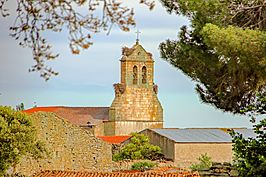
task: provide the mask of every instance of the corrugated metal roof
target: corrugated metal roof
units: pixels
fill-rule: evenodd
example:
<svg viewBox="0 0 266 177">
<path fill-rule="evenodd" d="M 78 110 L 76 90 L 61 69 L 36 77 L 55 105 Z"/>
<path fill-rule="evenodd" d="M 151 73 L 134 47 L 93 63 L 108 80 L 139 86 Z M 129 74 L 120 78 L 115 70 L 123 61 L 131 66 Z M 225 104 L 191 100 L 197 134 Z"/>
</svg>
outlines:
<svg viewBox="0 0 266 177">
<path fill-rule="evenodd" d="M 256 138 L 256 135 L 252 129 L 234 129 L 235 132 L 242 134 L 245 139 L 249 137 L 252 138 Z"/>
<path fill-rule="evenodd" d="M 226 143 L 230 143 L 232 139 L 230 135 L 227 133 L 219 129 L 205 129 L 201 128 L 203 129 L 150 129 L 153 131 L 172 140 L 176 142 L 188 143 L 195 142 L 206 143 L 204 142 L 213 143 L 220 143 L 224 142 Z"/>
<path fill-rule="evenodd" d="M 218 128 L 195 128 L 189 129 L 191 128 L 185 129 L 180 129 L 176 128 L 170 129 L 164 128 L 162 129 L 150 129 L 153 131 L 172 140 L 176 142 L 187 143 L 197 142 L 202 143 L 229 143 L 233 140 L 232 139 L 228 132 Z M 256 138 L 256 135 L 252 129 L 240 128 L 238 129 L 234 129 L 236 133 L 237 132 L 243 135 L 244 138 L 249 138 L 247 137 Z"/>
</svg>

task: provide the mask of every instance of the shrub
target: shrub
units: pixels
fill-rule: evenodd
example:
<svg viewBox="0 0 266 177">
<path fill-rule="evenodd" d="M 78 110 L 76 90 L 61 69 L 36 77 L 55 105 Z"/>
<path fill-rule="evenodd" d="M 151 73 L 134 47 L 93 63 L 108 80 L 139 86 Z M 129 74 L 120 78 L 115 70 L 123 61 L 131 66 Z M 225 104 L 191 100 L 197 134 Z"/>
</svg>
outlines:
<svg viewBox="0 0 266 177">
<path fill-rule="evenodd" d="M 143 134 L 133 133 L 129 143 L 127 144 L 123 147 L 121 149 L 119 152 L 113 155 L 113 160 L 115 161 L 119 161 L 127 159 L 132 160 L 136 160 L 140 159 L 141 161 L 142 159 L 155 160 L 161 158 L 163 158 L 163 155 L 159 146 L 156 146 L 149 143 L 149 138 L 145 135 Z"/>
<path fill-rule="evenodd" d="M 144 171 L 149 170 L 156 166 L 157 164 L 157 163 L 149 161 L 139 161 L 141 162 L 136 162 L 131 166 L 131 170 L 139 170 L 143 172 Z"/>
<path fill-rule="evenodd" d="M 44 147 L 43 143 L 36 139 L 36 135 L 35 128 L 33 127 L 29 117 L 26 114 L 19 111 L 16 111 L 9 107 L 0 106 L 0 176 L 5 175 L 7 169 L 8 169 L 12 166 L 16 166 L 24 155 L 30 155 L 35 158 L 39 158 L 47 154 L 46 148 Z"/>
<path fill-rule="evenodd" d="M 198 171 L 204 169 L 209 169 L 212 165 L 211 157 L 208 156 L 206 152 L 205 154 L 201 154 L 201 156 L 197 159 L 201 162 L 200 163 L 194 164 L 191 165 L 190 168 L 192 171 Z"/>
<path fill-rule="evenodd" d="M 239 176 L 248 177 L 262 177 L 266 176 L 266 119 L 263 119 L 257 124 L 254 122 L 253 128 L 255 135 L 256 133 L 256 138 L 245 138 L 242 134 L 232 131 L 231 133 L 232 138 L 233 136 L 233 141 L 234 161 L 236 168 L 239 172 Z"/>
</svg>

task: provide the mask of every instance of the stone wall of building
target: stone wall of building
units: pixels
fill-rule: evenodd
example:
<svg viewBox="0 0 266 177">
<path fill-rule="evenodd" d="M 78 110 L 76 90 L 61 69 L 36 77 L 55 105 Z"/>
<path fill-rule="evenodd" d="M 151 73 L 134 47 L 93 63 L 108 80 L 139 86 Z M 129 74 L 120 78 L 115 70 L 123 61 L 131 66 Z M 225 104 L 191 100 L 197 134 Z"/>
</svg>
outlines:
<svg viewBox="0 0 266 177">
<path fill-rule="evenodd" d="M 99 123 L 99 124 L 88 126 L 79 126 L 81 127 L 87 131 L 88 131 L 92 134 L 97 137 L 98 136 L 102 136 L 106 135 L 104 133 L 104 123 Z"/>
<path fill-rule="evenodd" d="M 137 68 L 137 81 L 136 85 L 149 86 L 153 87 L 154 81 L 154 62 L 150 53 L 146 52 L 144 48 L 139 44 L 135 44 L 131 49 L 127 48 L 132 51 L 130 52 L 125 52 L 125 47 L 123 50 L 123 56 L 121 60 L 121 83 L 127 85 L 133 85 L 133 69 L 135 65 Z M 142 68 L 146 66 L 146 74 L 147 82 L 143 84 L 142 81 L 143 75 Z"/>
<path fill-rule="evenodd" d="M 153 76 L 154 69 L 153 71 L 154 61 L 150 59 L 150 61 L 140 61 L 136 60 L 130 61 L 122 60 L 121 63 L 121 83 L 124 84 L 129 85 L 133 85 L 133 67 L 136 66 L 137 68 L 137 85 L 142 84 L 143 75 L 142 74 L 142 68 L 145 67 L 146 67 L 147 71 L 146 72 L 147 83 L 143 84 L 144 85 L 153 87 L 153 80 L 154 74 Z"/>
<path fill-rule="evenodd" d="M 200 156 L 201 155 L 207 153 L 207 155 L 211 157 L 212 161 L 217 162 L 231 162 L 232 160 L 232 143 L 175 143 L 175 160 L 174 158 L 175 163 L 180 165 L 183 166 L 189 166 L 193 163 L 197 163 Z"/>
<path fill-rule="evenodd" d="M 118 93 L 115 98 L 109 110 L 109 121 L 105 126 L 105 135 L 127 135 L 131 133 L 131 132 L 135 132 L 143 130 L 147 128 L 163 128 L 163 110 L 155 92 L 151 88 L 137 87 L 126 87 L 123 94 Z"/>
<path fill-rule="evenodd" d="M 105 134 L 106 136 L 117 135 L 128 135 L 133 132 L 139 132 L 145 129 L 150 128 L 162 128 L 163 126 L 163 122 L 159 121 L 121 121 L 108 121 L 110 122 L 105 122 Z"/>
<path fill-rule="evenodd" d="M 95 125 L 94 131 L 94 135 L 97 136 L 104 136 L 105 135 L 104 132 L 104 123 L 99 124 Z"/>
<path fill-rule="evenodd" d="M 115 98 L 112 103 L 109 109 L 109 122 L 105 124 L 105 129 L 106 135 L 127 135 L 133 132 L 140 131 L 147 128 L 163 128 L 163 109 L 157 97 L 158 87 L 154 83 L 154 62 L 150 53 L 146 52 L 144 48 L 137 42 L 132 48 L 124 47 L 122 52 L 123 56 L 121 60 L 121 83 L 117 84 L 114 84 L 115 92 Z"/>
<path fill-rule="evenodd" d="M 99 139 L 95 137 L 88 131 L 84 129 L 74 125 L 58 117 L 52 113 L 46 113 L 40 112 L 32 115 L 33 123 L 37 130 L 38 139 L 45 143 L 47 148 L 50 153 L 49 157 L 43 159 L 35 160 L 31 158 L 24 158 L 18 166 L 17 165 L 16 171 L 21 173 L 27 175 L 43 170 L 50 170 L 93 171 L 110 171 L 111 167 L 112 159 L 111 145 L 106 143 Z"/>
<path fill-rule="evenodd" d="M 161 105 L 157 97 L 157 96 L 152 89 L 153 88 L 137 87 L 126 87 L 124 93 L 120 94 L 121 95 L 116 94 L 116 96 L 110 108 L 109 109 L 109 119 L 110 121 L 117 120 L 115 121 L 124 120 L 128 120 L 149 121 L 163 121 L 163 110 Z"/>
</svg>

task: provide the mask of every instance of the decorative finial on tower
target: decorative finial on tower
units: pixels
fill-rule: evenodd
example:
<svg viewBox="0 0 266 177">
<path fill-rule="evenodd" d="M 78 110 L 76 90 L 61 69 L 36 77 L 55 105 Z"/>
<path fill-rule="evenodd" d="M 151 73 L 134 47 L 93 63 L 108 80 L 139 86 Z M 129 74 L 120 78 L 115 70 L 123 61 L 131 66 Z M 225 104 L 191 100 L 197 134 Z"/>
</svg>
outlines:
<svg viewBox="0 0 266 177">
<path fill-rule="evenodd" d="M 136 43 L 137 45 L 139 42 L 139 35 L 141 32 L 139 30 L 138 28 L 136 34 L 137 34 Z"/>
</svg>

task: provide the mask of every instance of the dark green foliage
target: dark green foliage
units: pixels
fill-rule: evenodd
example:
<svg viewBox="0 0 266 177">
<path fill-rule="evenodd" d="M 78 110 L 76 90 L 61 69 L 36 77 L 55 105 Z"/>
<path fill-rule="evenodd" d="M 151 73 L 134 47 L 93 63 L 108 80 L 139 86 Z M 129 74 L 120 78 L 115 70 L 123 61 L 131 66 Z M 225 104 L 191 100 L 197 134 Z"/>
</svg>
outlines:
<svg viewBox="0 0 266 177">
<path fill-rule="evenodd" d="M 35 136 L 36 136 L 34 127 L 33 127 L 29 118 L 26 114 L 20 111 L 16 111 L 10 108 L 11 107 L 6 107 L 0 106 L 0 176 L 4 175 L 6 170 L 12 166 L 14 166 L 19 163 L 20 159 L 25 155 L 30 154 L 37 158 L 41 157 L 47 153 L 42 143 L 37 141 Z"/>
<path fill-rule="evenodd" d="M 21 103 L 20 104 L 16 106 L 16 110 L 18 111 L 22 111 L 25 110 L 24 105 L 25 104 Z"/>
<path fill-rule="evenodd" d="M 161 148 L 158 146 L 153 145 L 149 143 L 149 138 L 143 134 L 133 133 L 129 143 L 124 146 L 119 152 L 113 155 L 113 160 L 116 161 L 126 160 L 127 159 L 132 160 L 143 159 L 154 160 L 158 159 L 163 158 L 163 156 L 161 152 Z"/>
<path fill-rule="evenodd" d="M 266 93 L 264 89 L 263 92 L 261 92 L 257 94 L 254 102 L 243 109 L 241 111 L 242 113 L 247 114 L 251 117 L 257 116 L 256 115 L 266 114 Z M 255 118 L 251 118 L 253 119 Z"/>
<path fill-rule="evenodd" d="M 169 13 L 174 13 L 186 16 L 191 21 L 191 27 L 183 26 L 180 31 L 178 40 L 168 40 L 160 44 L 161 57 L 178 69 L 197 83 L 196 89 L 202 101 L 211 104 L 217 108 L 226 111 L 253 116 L 266 113 L 266 49 L 266 8 L 264 0 L 209 0 L 205 1 L 201 0 L 161 0 L 163 5 Z M 266 150 L 265 145 L 265 119 L 259 124 L 254 126 L 257 138 L 253 138 L 246 139 L 240 135 L 232 132 L 236 164 L 241 176 L 266 176 L 265 171 L 265 154 Z"/>
<path fill-rule="evenodd" d="M 205 152 L 205 154 L 201 154 L 201 155 L 198 159 L 200 162 L 196 164 L 192 164 L 190 167 L 190 168 L 192 171 L 196 171 L 208 169 L 212 166 L 211 156 L 210 158 Z"/>
<path fill-rule="evenodd" d="M 157 163 L 149 161 L 139 161 L 141 162 L 136 162 L 132 165 L 131 170 L 139 170 L 143 172 L 144 171 L 149 170 L 156 166 L 157 164 Z"/>
<path fill-rule="evenodd" d="M 254 116 L 257 116 L 266 113 L 266 95 L 265 91 L 256 95 L 256 101 L 252 104 L 251 104 L 241 111 L 246 114 L 248 114 L 251 118 L 250 122 L 254 123 L 253 124 L 253 128 L 255 135 L 256 133 L 256 138 L 245 138 L 240 134 L 233 131 L 230 132 L 234 142 L 233 149 L 235 157 L 234 161 L 235 161 L 237 167 L 240 172 L 241 176 L 245 176 L 245 173 L 252 175 L 256 173 L 258 174 L 263 173 L 265 176 L 265 171 L 266 147 L 265 143 L 266 133 L 266 119 L 261 120 L 259 124 L 256 125 L 255 122 L 256 120 Z"/>
<path fill-rule="evenodd" d="M 197 83 L 196 89 L 202 101 L 213 105 L 222 110 L 242 114 L 241 110 L 248 105 L 253 104 L 256 97 L 257 92 L 261 92 L 265 87 L 266 74 L 265 72 L 266 66 L 265 61 L 266 57 L 265 44 L 266 36 L 264 27 L 254 28 L 255 24 L 247 22 L 245 27 L 240 25 L 244 23 L 237 20 L 236 15 L 240 15 L 248 5 L 249 9 L 256 9 L 255 4 L 264 8 L 263 1 L 259 0 L 252 4 L 247 1 L 230 1 L 210 0 L 206 1 L 190 0 L 174 0 L 176 1 L 160 0 L 168 11 L 183 15 L 189 18 L 191 23 L 191 29 L 184 25 L 181 29 L 178 40 L 168 40 L 160 44 L 161 57 L 180 70 L 192 79 Z M 265 16 L 260 16 L 260 19 L 265 22 Z"/>
<path fill-rule="evenodd" d="M 250 138 L 246 139 L 240 134 L 233 131 L 232 130 L 231 135 L 233 138 L 233 144 L 234 142 L 233 148 L 235 159 L 235 163 L 236 167 L 240 174 L 240 176 L 247 177 L 262 177 L 266 176 L 266 119 L 262 119 L 257 125 L 253 125 L 254 132 L 256 133 L 256 138 Z"/>
</svg>

